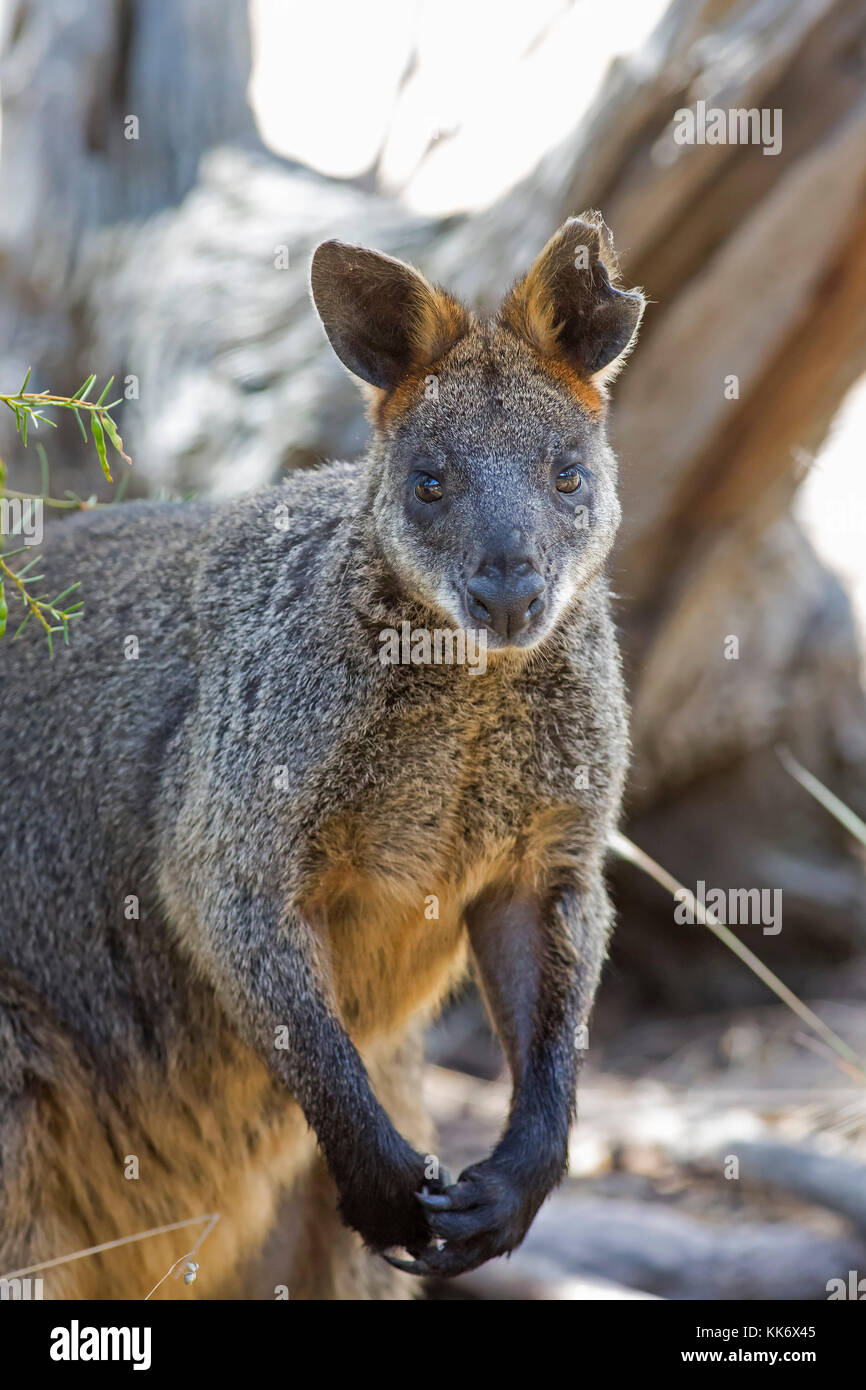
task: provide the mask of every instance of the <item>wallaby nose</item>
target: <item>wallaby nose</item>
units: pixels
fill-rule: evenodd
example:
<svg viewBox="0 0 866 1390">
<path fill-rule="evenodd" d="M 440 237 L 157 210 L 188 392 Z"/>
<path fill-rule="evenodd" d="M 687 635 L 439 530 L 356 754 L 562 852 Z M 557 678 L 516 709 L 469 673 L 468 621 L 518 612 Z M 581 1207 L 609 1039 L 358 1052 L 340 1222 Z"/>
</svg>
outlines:
<svg viewBox="0 0 866 1390">
<path fill-rule="evenodd" d="M 545 583 L 530 559 L 521 557 L 514 560 L 484 559 L 467 586 L 468 608 L 471 615 L 507 641 L 524 631 L 543 608 Z"/>
</svg>

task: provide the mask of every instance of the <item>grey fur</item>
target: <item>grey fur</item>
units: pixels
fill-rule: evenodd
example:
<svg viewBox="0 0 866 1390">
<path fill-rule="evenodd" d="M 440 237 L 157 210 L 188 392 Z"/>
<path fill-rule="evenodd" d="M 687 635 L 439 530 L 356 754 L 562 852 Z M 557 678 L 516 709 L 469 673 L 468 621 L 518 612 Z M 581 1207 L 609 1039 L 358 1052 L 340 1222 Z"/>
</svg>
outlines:
<svg viewBox="0 0 866 1390">
<path fill-rule="evenodd" d="M 214 1244 L 224 1283 L 261 1242 L 285 1188 L 303 1208 L 305 1184 L 322 1181 L 299 1110 L 315 1130 L 348 1223 L 359 1230 L 353 1292 L 385 1297 L 377 1251 L 404 1244 L 418 1257 L 417 1269 L 454 1273 L 517 1243 L 561 1169 L 574 1092 L 574 1028 L 587 1020 L 606 947 L 610 913 L 601 875 L 605 842 L 617 816 L 626 756 L 623 689 L 603 569 L 618 523 L 614 462 L 603 428 L 507 325 L 472 323 L 433 366 L 439 401 L 419 395 L 379 429 L 364 461 L 332 464 L 227 505 L 135 503 L 74 518 L 49 534 L 46 586 L 81 578 L 86 615 L 51 661 L 34 624 L 18 642 L 0 644 L 0 1098 L 0 1273 L 164 1221 L 222 1208 L 223 1245 Z M 429 1140 L 414 1102 L 418 1067 L 406 1068 L 403 1042 L 459 978 L 468 944 L 515 1076 L 515 1105 L 500 1150 L 453 1187 L 445 1175 L 426 1184 L 442 1209 L 425 1211 L 412 1196 L 431 1175 L 418 1165 Z M 522 647 L 495 640 L 485 675 L 448 665 L 381 665 L 381 629 L 464 624 L 466 579 L 502 538 L 531 554 L 547 584 L 544 618 Z M 101 1264 L 91 1279 L 70 1265 L 46 1284 L 52 1294 L 141 1297 L 149 1264 Z M 570 503 L 551 487 L 550 459 L 577 448 L 588 469 L 589 529 L 576 529 Z M 447 474 L 449 518 L 419 523 L 406 483 L 421 459 Z M 345 1241 L 323 1228 L 317 1246 L 346 1258 Z M 141 1155 L 140 1181 L 123 1177 L 126 1155 Z M 412 1282 L 389 1273 L 388 1296 L 399 1297 Z M 442 1255 L 429 1244 L 440 1223 L 449 1230 Z M 129 894 L 141 900 L 138 921 L 123 915 Z M 440 919 L 424 916 L 430 894 L 442 899 Z M 473 1182 L 476 1217 L 460 1207 Z M 138 659 L 124 655 L 128 636 L 139 639 Z M 417 1151 L 390 1126 L 411 1127 Z M 254 1220 L 242 1205 L 258 1184 Z"/>
</svg>

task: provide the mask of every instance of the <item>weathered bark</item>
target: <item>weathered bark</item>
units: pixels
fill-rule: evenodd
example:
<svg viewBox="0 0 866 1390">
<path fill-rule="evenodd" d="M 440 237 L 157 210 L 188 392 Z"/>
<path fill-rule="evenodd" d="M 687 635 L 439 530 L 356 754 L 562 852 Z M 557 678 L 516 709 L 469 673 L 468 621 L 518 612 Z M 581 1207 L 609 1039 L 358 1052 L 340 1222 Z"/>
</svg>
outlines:
<svg viewBox="0 0 866 1390">
<path fill-rule="evenodd" d="M 3 287 L 0 297 L 0 372 L 6 391 L 16 389 L 28 364 L 34 368 L 31 388 L 73 392 L 94 366 L 104 378 L 119 367 L 113 354 L 110 365 L 95 359 L 84 323 L 103 290 L 103 267 L 91 279 L 81 266 L 104 229 L 114 229 L 113 250 L 118 259 L 133 248 L 141 221 L 179 203 L 195 184 L 202 155 L 227 142 L 251 152 L 261 147 L 245 94 L 251 57 L 246 7 L 227 0 L 205 4 L 184 0 L 167 5 L 160 0 L 12 0 L 0 11 L 0 86 L 3 118 L 0 247 Z M 91 460 L 70 434 L 55 452 L 58 483 L 91 488 Z M 0 421 L 0 451 L 13 457 L 11 420 Z"/>
</svg>

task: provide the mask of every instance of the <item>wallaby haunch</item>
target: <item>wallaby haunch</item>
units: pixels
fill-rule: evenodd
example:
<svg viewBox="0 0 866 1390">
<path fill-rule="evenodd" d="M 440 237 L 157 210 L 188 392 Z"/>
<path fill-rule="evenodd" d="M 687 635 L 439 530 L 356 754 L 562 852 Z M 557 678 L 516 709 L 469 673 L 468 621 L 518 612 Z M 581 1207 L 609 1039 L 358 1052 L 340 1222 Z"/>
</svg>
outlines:
<svg viewBox="0 0 866 1390">
<path fill-rule="evenodd" d="M 604 433 L 605 385 L 634 339 L 645 301 L 619 289 L 608 231 L 592 213 L 564 224 L 492 320 L 482 321 L 400 261 L 332 241 L 319 247 L 312 262 L 312 296 L 338 358 L 367 385 L 374 436 L 366 458 L 306 472 L 234 503 L 135 503 L 75 517 L 49 535 L 46 587 L 81 578 L 86 614 L 51 660 L 36 624 L 0 648 L 0 1274 L 188 1217 L 220 1212 L 192 1287 L 168 1280 L 159 1295 L 226 1295 L 261 1247 L 286 1197 L 285 1285 L 296 1298 L 406 1297 L 419 1288 L 380 1254 L 408 1250 L 399 1267 L 451 1276 L 516 1247 L 564 1170 L 581 1040 L 605 954 L 610 914 L 601 872 L 606 841 L 617 816 L 627 748 L 621 675 L 603 568 L 617 528 L 616 465 Z M 514 1098 L 495 1151 L 453 1181 L 436 1167 L 419 1097 L 419 1027 L 463 975 L 469 956 L 512 1071 Z M 143 1297 L 193 1241 L 187 1229 L 43 1271 L 46 1297 Z M 381 661 L 381 632 L 473 628 L 487 635 L 487 668 Z"/>
</svg>

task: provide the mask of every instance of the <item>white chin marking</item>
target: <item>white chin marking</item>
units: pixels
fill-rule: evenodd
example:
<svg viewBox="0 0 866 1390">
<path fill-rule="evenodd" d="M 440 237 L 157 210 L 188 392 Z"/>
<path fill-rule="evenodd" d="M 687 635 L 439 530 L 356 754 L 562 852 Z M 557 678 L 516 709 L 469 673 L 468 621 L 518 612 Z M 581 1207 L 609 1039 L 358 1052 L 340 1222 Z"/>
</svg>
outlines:
<svg viewBox="0 0 866 1390">
<path fill-rule="evenodd" d="M 455 597 L 448 587 L 444 587 L 434 596 L 434 603 L 446 617 L 457 629 L 478 628 L 479 624 L 471 620 L 465 612 L 462 604 L 459 600 L 455 601 Z"/>
</svg>

